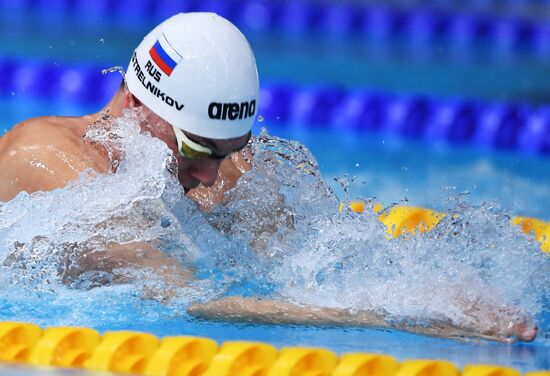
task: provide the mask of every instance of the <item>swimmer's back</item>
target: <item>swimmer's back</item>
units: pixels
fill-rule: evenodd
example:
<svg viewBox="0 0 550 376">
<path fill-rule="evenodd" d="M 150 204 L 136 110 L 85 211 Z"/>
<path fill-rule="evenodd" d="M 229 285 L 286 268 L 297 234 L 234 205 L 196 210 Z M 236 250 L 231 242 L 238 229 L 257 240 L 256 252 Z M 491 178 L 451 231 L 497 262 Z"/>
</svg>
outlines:
<svg viewBox="0 0 550 376">
<path fill-rule="evenodd" d="M 9 201 L 22 191 L 30 193 L 38 191 L 47 191 L 65 186 L 69 181 L 77 179 L 80 173 L 89 168 L 99 172 L 106 172 L 109 168 L 109 160 L 103 153 L 91 146 L 82 142 L 82 136 L 89 123 L 82 118 L 54 117 L 41 117 L 28 120 L 16 126 L 6 134 L 0 138 L 0 201 Z"/>
</svg>

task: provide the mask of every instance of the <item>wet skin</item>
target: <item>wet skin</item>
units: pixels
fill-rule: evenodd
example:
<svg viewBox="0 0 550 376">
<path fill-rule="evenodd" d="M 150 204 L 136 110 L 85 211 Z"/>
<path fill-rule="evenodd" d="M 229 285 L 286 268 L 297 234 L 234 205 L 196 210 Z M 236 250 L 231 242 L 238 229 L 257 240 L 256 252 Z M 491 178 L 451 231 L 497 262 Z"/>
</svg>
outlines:
<svg viewBox="0 0 550 376">
<path fill-rule="evenodd" d="M 111 162 L 105 150 L 82 140 L 87 128 L 99 119 L 100 113 L 81 117 L 45 117 L 28 120 L 16 126 L 0 139 L 0 201 L 9 201 L 22 191 L 30 193 L 64 187 L 70 181 L 77 179 L 86 168 L 99 173 L 111 173 Z M 203 318 L 247 321 L 366 326 L 389 326 L 441 336 L 471 336 L 503 341 L 523 340 L 528 341 L 535 339 L 537 329 L 523 314 L 514 308 L 464 305 L 463 310 L 473 317 L 494 317 L 492 326 L 458 326 L 452 323 L 433 320 L 428 327 L 413 324 L 397 325 L 386 321 L 382 312 L 360 310 L 334 309 L 301 306 L 277 300 L 234 297 L 228 297 L 220 300 L 189 307 L 189 313 Z M 206 211 L 223 200 L 224 192 L 234 187 L 240 176 L 251 168 L 239 152 L 231 159 L 188 159 L 178 155 L 174 131 L 171 126 L 138 101 L 122 87 L 105 108 L 111 116 L 120 117 L 124 109 L 140 107 L 145 117 L 142 129 L 165 142 L 173 153 L 178 163 L 178 179 L 186 191 L 187 196 L 193 198 Z M 61 277 L 67 284 L 88 270 L 96 270 L 115 274 L 117 270 L 125 267 L 154 269 L 169 287 L 185 286 L 192 277 L 194 273 L 149 243 L 111 244 L 100 250 L 83 251 L 76 265 L 69 265 Z M 192 135 L 188 135 L 192 140 L 212 148 L 215 155 L 223 155 L 243 146 L 249 135 L 229 140 L 208 140 Z M 118 275 L 119 281 L 127 281 L 128 275 Z"/>
<path fill-rule="evenodd" d="M 89 126 L 99 119 L 101 113 L 80 117 L 43 117 L 28 120 L 16 126 L 0 139 L 0 201 L 8 201 L 23 191 L 30 193 L 64 187 L 70 181 L 78 179 L 79 174 L 88 169 L 102 174 L 110 171 L 111 162 L 106 151 L 83 141 L 83 137 Z M 120 89 L 105 109 L 113 116 L 120 116 L 125 108 L 141 107 L 146 120 L 142 125 L 143 130 L 164 141 L 172 151 L 178 163 L 178 179 L 190 197 L 196 199 L 203 208 L 208 208 L 223 199 L 223 193 L 209 188 L 218 180 L 223 181 L 223 191 L 233 187 L 238 179 L 249 167 L 239 154 L 230 159 L 209 158 L 192 160 L 178 155 L 174 131 L 170 125 L 146 107 L 141 105 L 126 89 Z M 227 140 L 210 140 L 189 134 L 190 138 L 213 149 L 214 155 L 224 155 L 245 145 L 249 135 Z"/>
</svg>

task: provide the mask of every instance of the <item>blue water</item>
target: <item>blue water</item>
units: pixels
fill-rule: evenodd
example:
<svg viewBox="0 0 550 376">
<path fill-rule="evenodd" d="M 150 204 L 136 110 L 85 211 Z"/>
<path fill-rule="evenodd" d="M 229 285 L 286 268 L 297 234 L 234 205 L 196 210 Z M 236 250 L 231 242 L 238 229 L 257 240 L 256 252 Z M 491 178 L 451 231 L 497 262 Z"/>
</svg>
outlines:
<svg viewBox="0 0 550 376">
<path fill-rule="evenodd" d="M 423 358 L 437 358 L 448 359 L 461 366 L 470 363 L 492 363 L 508 365 L 524 370 L 550 369 L 549 315 L 545 308 L 537 319 L 542 330 L 534 343 L 508 345 L 478 340 L 461 341 L 437 338 L 391 330 L 355 328 L 324 328 L 301 326 L 230 324 L 195 320 L 185 314 L 185 299 L 166 305 L 150 300 L 143 300 L 141 291 L 130 285 L 97 288 L 87 291 L 73 290 L 30 278 L 13 285 L 0 297 L 0 320 L 12 319 L 31 321 L 44 326 L 57 325 L 85 325 L 101 330 L 131 329 L 151 332 L 159 336 L 183 334 L 208 336 L 220 341 L 239 339 L 267 341 L 278 346 L 317 346 L 330 348 L 338 353 L 354 351 L 381 352 L 393 355 L 400 359 Z M 324 178 L 344 199 L 346 195 L 335 177 L 349 180 L 348 198 L 376 196 L 376 200 L 387 205 L 407 199 L 409 204 L 445 209 L 450 208 L 449 198 L 457 195 L 468 203 L 479 204 L 490 199 L 511 214 L 530 215 L 550 220 L 550 204 L 547 199 L 550 192 L 550 159 L 436 146 L 429 147 L 417 142 L 391 139 L 382 134 L 343 134 L 334 130 L 313 130 L 303 126 L 281 124 L 260 124 L 268 127 L 273 134 L 296 139 L 308 146 L 317 158 Z M 89 112 L 96 109 L 63 106 L 61 102 L 53 110 L 47 103 L 18 98 L 4 100 L 1 107 L 10 111 L 1 121 L 5 128 L 27 117 L 55 112 L 68 115 Z M 40 201 L 33 200 L 39 217 L 48 203 L 47 195 Z M 256 291 L 262 290 L 256 281 L 250 287 Z M 28 291 L 28 285 L 37 284 L 36 292 Z M 28 231 L 44 225 L 38 217 L 36 225 Z M 62 199 L 68 199 L 67 193 L 57 191 Z M 354 243 L 353 233 L 343 239 Z M 357 219 L 350 219 L 350 225 L 357 226 Z M 509 283 L 514 286 L 513 280 L 516 276 L 511 275 Z M 347 295 L 350 291 L 342 290 L 341 295 Z M 514 238 L 522 245 L 528 244 Z M 537 251 L 534 245 L 529 251 Z M 240 268 L 235 273 L 244 273 Z"/>
<path fill-rule="evenodd" d="M 101 330 L 131 329 L 151 332 L 159 336 L 180 334 L 209 336 L 219 341 L 238 339 L 267 341 L 279 346 L 317 346 L 330 348 L 338 353 L 353 351 L 381 352 L 393 355 L 400 359 L 423 358 L 448 359 L 461 366 L 470 363 L 493 363 L 513 366 L 523 370 L 550 369 L 550 322 L 548 290 L 534 291 L 529 286 L 529 263 L 534 257 L 522 253 L 521 246 L 534 253 L 539 249 L 528 241 L 502 230 L 503 242 L 510 240 L 512 246 L 504 247 L 504 258 L 485 258 L 497 275 L 488 284 L 510 285 L 513 297 L 528 307 L 530 303 L 516 296 L 525 288 L 530 298 L 541 298 L 545 303 L 536 318 L 541 330 L 536 342 L 510 345 L 478 340 L 460 341 L 430 337 L 393 330 L 270 325 L 227 324 L 191 319 L 184 310 L 193 293 L 214 294 L 224 287 L 260 294 L 271 288 L 252 278 L 248 284 L 214 282 L 202 289 L 195 290 L 167 305 L 143 298 L 140 286 L 131 285 L 103 287 L 86 291 L 70 289 L 55 283 L 55 271 L 46 268 L 48 259 L 37 263 L 36 279 L 31 272 L 21 278 L 5 268 L 0 276 L 0 320 L 27 320 L 43 325 L 86 325 Z M 506 215 L 526 215 L 550 220 L 550 159 L 524 155 L 398 139 L 382 133 L 343 133 L 335 129 L 298 124 L 261 123 L 256 125 L 255 134 L 264 125 L 274 135 L 296 140 L 306 145 L 317 159 L 324 180 L 343 199 L 368 198 L 387 205 L 397 202 L 448 211 L 457 209 L 457 202 L 500 209 L 481 211 L 486 218 L 466 210 L 459 213 L 480 227 L 471 229 L 473 244 L 482 244 L 483 236 L 492 237 L 490 230 L 499 230 L 483 223 L 488 217 L 506 226 Z M 549 85 L 548 60 L 534 60 L 527 57 L 485 54 L 466 56 L 436 46 L 421 53 L 410 46 L 366 45 L 364 41 L 310 36 L 306 39 L 251 31 L 247 33 L 255 50 L 262 79 L 281 80 L 301 84 L 319 83 L 441 96 L 457 95 L 498 100 L 525 100 L 547 103 Z M 0 57 L 36 58 L 71 64 L 86 62 L 107 66 L 126 64 L 131 50 L 146 31 L 145 24 L 135 28 L 114 27 L 101 20 L 88 19 L 98 24 L 92 27 L 81 19 L 68 20 L 51 12 L 46 18 L 41 13 L 22 12 L 0 14 Z M 351 300 L 355 291 L 366 294 L 364 285 L 352 279 L 340 284 L 330 279 L 341 277 L 325 268 L 312 280 L 292 267 L 307 269 L 312 265 L 296 261 L 310 258 L 318 269 L 322 269 L 324 256 L 338 255 L 341 249 L 353 261 L 347 271 L 353 275 L 361 263 L 371 244 L 378 244 L 386 252 L 383 230 L 372 218 L 347 218 L 341 222 L 334 217 L 325 228 L 320 220 L 316 224 L 328 231 L 332 228 L 344 234 L 320 241 L 309 239 L 318 251 L 312 254 L 278 243 L 274 244 L 296 254 L 297 260 L 286 260 L 288 268 L 298 275 L 283 275 L 307 280 L 316 292 L 286 291 L 313 302 L 322 298 L 323 289 L 340 288 L 335 295 Z M 98 107 L 71 104 L 70 98 L 41 100 L 13 93 L 0 99 L 0 135 L 14 124 L 30 117 L 45 115 L 80 115 L 97 111 Z M 60 192 L 24 202 L 35 206 L 26 215 L 29 223 L 20 224 L 21 238 L 50 234 L 77 238 L 82 233 L 66 234 L 58 229 L 71 224 L 71 219 L 63 208 L 50 202 L 61 202 L 77 211 L 88 206 L 71 201 L 71 192 Z M 400 270 L 409 279 L 400 280 L 411 296 L 443 306 L 442 296 L 429 296 L 431 278 Z M 434 259 L 449 268 L 448 251 L 466 244 L 450 242 L 450 249 L 440 247 L 429 237 L 413 243 L 426 255 L 433 248 Z M 238 267 L 230 270 L 238 276 L 251 266 L 232 244 L 221 241 L 213 231 L 211 235 L 222 246 L 218 257 L 236 261 Z M 410 255 L 411 268 L 415 267 L 415 246 L 397 244 Z M 128 176 L 129 180 L 112 182 L 121 189 L 138 181 L 136 176 Z M 337 202 L 326 200 L 325 213 L 337 212 Z M 50 212 L 68 216 L 68 221 L 48 216 Z M 539 271 L 549 262 L 538 257 Z M 55 251 L 56 243 L 40 245 Z M 15 375 L 14 370 L 0 370 L 2 374 Z M 111 193 L 106 183 L 99 192 Z M 457 254 L 467 258 L 467 253 L 457 248 Z M 418 307 L 409 303 L 409 313 Z M 379 284 L 391 291 L 392 285 Z M 428 270 L 440 277 L 439 270 Z M 429 274 L 420 268 L 418 274 Z"/>
</svg>

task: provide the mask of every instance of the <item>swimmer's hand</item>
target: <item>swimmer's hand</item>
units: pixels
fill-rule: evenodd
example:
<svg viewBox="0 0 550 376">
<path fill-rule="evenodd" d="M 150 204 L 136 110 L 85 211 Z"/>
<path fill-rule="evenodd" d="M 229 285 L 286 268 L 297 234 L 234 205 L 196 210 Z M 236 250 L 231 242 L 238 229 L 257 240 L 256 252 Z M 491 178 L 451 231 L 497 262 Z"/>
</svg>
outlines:
<svg viewBox="0 0 550 376">
<path fill-rule="evenodd" d="M 456 338 L 475 337 L 502 342 L 531 341 L 535 338 L 537 328 L 526 320 L 515 323 L 511 321 L 504 329 L 496 326 L 484 329 L 469 327 L 461 327 L 439 320 L 432 320 L 427 326 L 426 323 L 415 325 L 414 318 L 405 325 L 387 321 L 384 313 L 366 310 L 353 310 L 302 306 L 278 300 L 240 297 L 227 297 L 219 300 L 208 302 L 204 304 L 193 304 L 188 309 L 188 313 L 195 317 L 213 320 L 281 324 L 325 325 L 334 326 L 379 327 L 388 327 L 442 337 Z"/>
</svg>

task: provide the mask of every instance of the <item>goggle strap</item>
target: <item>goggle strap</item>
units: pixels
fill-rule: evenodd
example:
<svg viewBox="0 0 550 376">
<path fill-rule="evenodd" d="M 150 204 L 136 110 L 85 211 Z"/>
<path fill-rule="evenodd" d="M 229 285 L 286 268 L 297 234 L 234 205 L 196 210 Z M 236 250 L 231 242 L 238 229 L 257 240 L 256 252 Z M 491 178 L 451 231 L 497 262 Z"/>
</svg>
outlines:
<svg viewBox="0 0 550 376">
<path fill-rule="evenodd" d="M 189 139 L 182 130 L 174 126 L 173 127 L 174 131 L 178 145 L 178 150 L 181 151 L 184 145 L 186 145 L 194 150 L 198 152 L 207 153 L 205 154 L 212 155 L 212 150 L 205 146 L 199 144 Z"/>
</svg>

